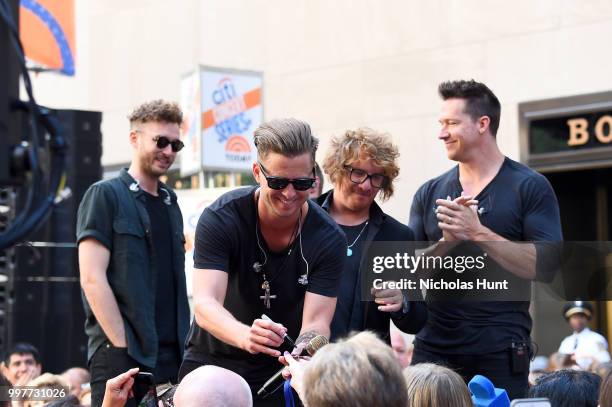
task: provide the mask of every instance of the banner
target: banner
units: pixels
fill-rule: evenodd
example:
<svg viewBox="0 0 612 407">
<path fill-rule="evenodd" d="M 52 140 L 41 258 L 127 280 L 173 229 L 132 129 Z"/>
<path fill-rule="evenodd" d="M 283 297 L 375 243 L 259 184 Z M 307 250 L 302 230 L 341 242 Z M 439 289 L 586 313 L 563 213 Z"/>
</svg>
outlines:
<svg viewBox="0 0 612 407">
<path fill-rule="evenodd" d="M 20 35 L 25 51 L 26 57 L 44 70 L 55 70 L 72 77 L 75 73 L 75 47 L 74 0 L 20 0 Z"/>
<path fill-rule="evenodd" d="M 181 85 L 181 107 L 183 114 L 183 122 L 181 130 L 181 138 L 185 145 L 179 154 L 180 160 L 180 172 L 182 178 L 199 172 L 201 168 L 202 158 L 201 154 L 202 150 L 201 135 L 201 97 L 200 74 L 198 70 L 182 78 Z"/>
<path fill-rule="evenodd" d="M 210 170 L 250 171 L 252 163 L 256 160 L 256 152 L 253 140 L 253 132 L 261 124 L 263 116 L 262 95 L 262 74 L 258 73 L 202 67 L 201 73 L 202 99 L 202 168 Z"/>
</svg>

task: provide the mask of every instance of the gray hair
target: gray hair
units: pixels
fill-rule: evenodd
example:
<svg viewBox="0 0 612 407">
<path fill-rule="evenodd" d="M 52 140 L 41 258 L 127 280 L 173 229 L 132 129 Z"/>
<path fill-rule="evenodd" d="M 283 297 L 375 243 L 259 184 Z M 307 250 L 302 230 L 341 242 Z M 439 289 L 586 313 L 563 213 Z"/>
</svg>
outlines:
<svg viewBox="0 0 612 407">
<path fill-rule="evenodd" d="M 261 124 L 254 132 L 254 143 L 258 151 L 258 159 L 263 159 L 270 153 L 277 153 L 289 157 L 295 157 L 306 153 L 310 153 L 314 164 L 316 151 L 318 147 L 318 139 L 312 135 L 310 126 L 305 122 L 291 117 L 286 119 L 275 119 Z"/>
</svg>

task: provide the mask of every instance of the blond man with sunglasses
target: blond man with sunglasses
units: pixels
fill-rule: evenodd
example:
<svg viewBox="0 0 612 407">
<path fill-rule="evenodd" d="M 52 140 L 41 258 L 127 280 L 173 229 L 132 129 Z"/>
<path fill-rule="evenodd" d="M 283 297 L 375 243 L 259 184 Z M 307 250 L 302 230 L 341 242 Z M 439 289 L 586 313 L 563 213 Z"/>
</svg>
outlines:
<svg viewBox="0 0 612 407">
<path fill-rule="evenodd" d="M 133 158 L 129 168 L 121 170 L 118 177 L 96 183 L 88 189 L 79 207 L 77 225 L 77 236 L 81 285 L 85 294 L 86 332 L 89 338 L 88 358 L 91 374 L 92 406 L 101 406 L 106 381 L 131 368 L 138 367 L 143 371 L 152 372 L 159 383 L 176 382 L 189 322 L 189 316 L 184 269 L 184 245 L 182 217 L 174 192 L 158 179 L 169 170 L 183 144 L 179 139 L 182 114 L 177 104 L 156 100 L 137 107 L 129 117 L 130 125 L 129 140 L 133 150 Z"/>
<path fill-rule="evenodd" d="M 314 161 L 318 140 L 312 136 L 309 125 L 295 118 L 265 122 L 254 132 L 258 161 L 253 164 L 253 174 L 260 186 L 236 189 L 222 196 L 202 213 L 196 228 L 194 286 L 195 319 L 192 325 L 179 378 L 202 365 L 213 364 L 233 371 L 244 377 L 253 392 L 255 406 L 283 405 L 283 391 L 269 390 L 270 395 L 264 398 L 255 393 L 281 367 L 278 358 L 284 350 L 299 352 L 316 335 L 330 336 L 330 324 L 335 308 L 338 283 L 345 257 L 337 255 L 346 249 L 346 241 L 338 226 L 321 208 L 307 197 L 314 183 Z"/>
</svg>

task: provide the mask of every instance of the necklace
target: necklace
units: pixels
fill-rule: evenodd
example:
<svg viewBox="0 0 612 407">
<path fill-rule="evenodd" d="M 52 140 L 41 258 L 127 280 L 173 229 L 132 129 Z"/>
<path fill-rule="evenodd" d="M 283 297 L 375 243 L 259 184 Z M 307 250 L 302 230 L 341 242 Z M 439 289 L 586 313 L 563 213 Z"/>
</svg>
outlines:
<svg viewBox="0 0 612 407">
<path fill-rule="evenodd" d="M 348 257 L 352 256 L 353 252 L 351 248 L 354 246 L 366 228 L 367 228 L 369 221 L 368 219 L 365 223 L 365 224 L 361 230 L 358 235 L 352 243 L 351 245 L 347 246 L 347 255 Z"/>
<path fill-rule="evenodd" d="M 290 238 L 289 249 L 287 254 L 279 266 L 278 266 L 276 275 L 267 277 L 264 267 L 268 261 L 267 255 L 260 242 L 259 237 L 258 212 L 257 206 L 258 200 L 256 202 L 256 228 L 255 228 L 257 244 L 264 258 L 264 263 L 255 262 L 253 265 L 253 270 L 257 273 L 261 273 L 263 281 L 261 287 L 264 292 L 260 297 L 263 301 L 264 305 L 267 309 L 271 309 L 271 299 L 277 299 L 276 295 L 271 294 L 271 288 L 270 283 L 275 277 L 279 275 L 287 260 L 291 254 L 297 236 L 299 236 L 301 242 L 301 229 L 300 225 L 302 214 L 302 209 L 300 208 L 298 219 L 295 227 Z"/>
</svg>

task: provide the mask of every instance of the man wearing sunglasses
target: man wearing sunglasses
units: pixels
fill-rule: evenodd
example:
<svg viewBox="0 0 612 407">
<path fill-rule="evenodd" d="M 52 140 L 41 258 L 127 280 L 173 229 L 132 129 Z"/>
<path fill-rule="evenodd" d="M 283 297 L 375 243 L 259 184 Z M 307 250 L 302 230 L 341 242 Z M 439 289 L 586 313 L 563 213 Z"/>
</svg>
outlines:
<svg viewBox="0 0 612 407">
<path fill-rule="evenodd" d="M 184 144 L 179 139 L 182 114 L 177 104 L 156 100 L 137 107 L 129 117 L 130 125 L 129 141 L 133 151 L 133 158 L 129 168 L 121 170 L 118 177 L 91 185 L 78 208 L 77 235 L 81 286 L 85 295 L 86 331 L 89 337 L 88 357 L 91 374 L 92 406 L 99 406 L 102 401 L 106 381 L 134 367 L 153 373 L 159 383 L 176 381 L 189 324 L 189 312 L 184 271 L 184 245 L 182 217 L 174 192 L 158 179 L 167 172 Z"/>
<path fill-rule="evenodd" d="M 187 342 L 185 357 L 179 374 L 180 378 L 200 366 L 210 364 L 221 366 L 240 374 L 251 385 L 255 406 L 284 405 L 282 388 L 264 399 L 256 394 L 258 389 L 283 366 L 277 360 L 283 350 L 298 352 L 316 335 L 330 336 L 329 326 L 335 309 L 338 282 L 345 258 L 338 255 L 346 249 L 346 241 L 340 229 L 326 213 L 308 197 L 314 182 L 314 159 L 318 142 L 312 135 L 308 124 L 292 118 L 264 123 L 255 131 L 254 138 L 258 159 L 253 165 L 253 174 L 260 186 L 240 188 L 225 194 L 203 211 L 196 229 L 194 263 L 194 293 L 195 317 Z"/>
<path fill-rule="evenodd" d="M 390 318 L 403 332 L 415 334 L 426 323 L 427 311 L 424 301 L 409 302 L 407 294 L 397 289 L 373 290 L 374 301 L 368 302 L 362 297 L 360 264 L 372 241 L 412 241 L 415 237 L 410 229 L 382 211 L 374 199 L 378 196 L 384 200 L 391 197 L 394 191 L 393 181 L 400 172 L 397 165 L 398 149 L 387 135 L 368 128 L 360 128 L 354 131 L 349 129 L 343 136 L 333 138 L 323 165 L 325 172 L 330 176 L 334 189 L 320 196 L 317 201 L 339 225 L 347 236 L 346 261 L 342 275 L 336 309 L 331 326 L 332 340 L 346 336 L 352 331 L 372 330 L 390 345 Z"/>
</svg>

